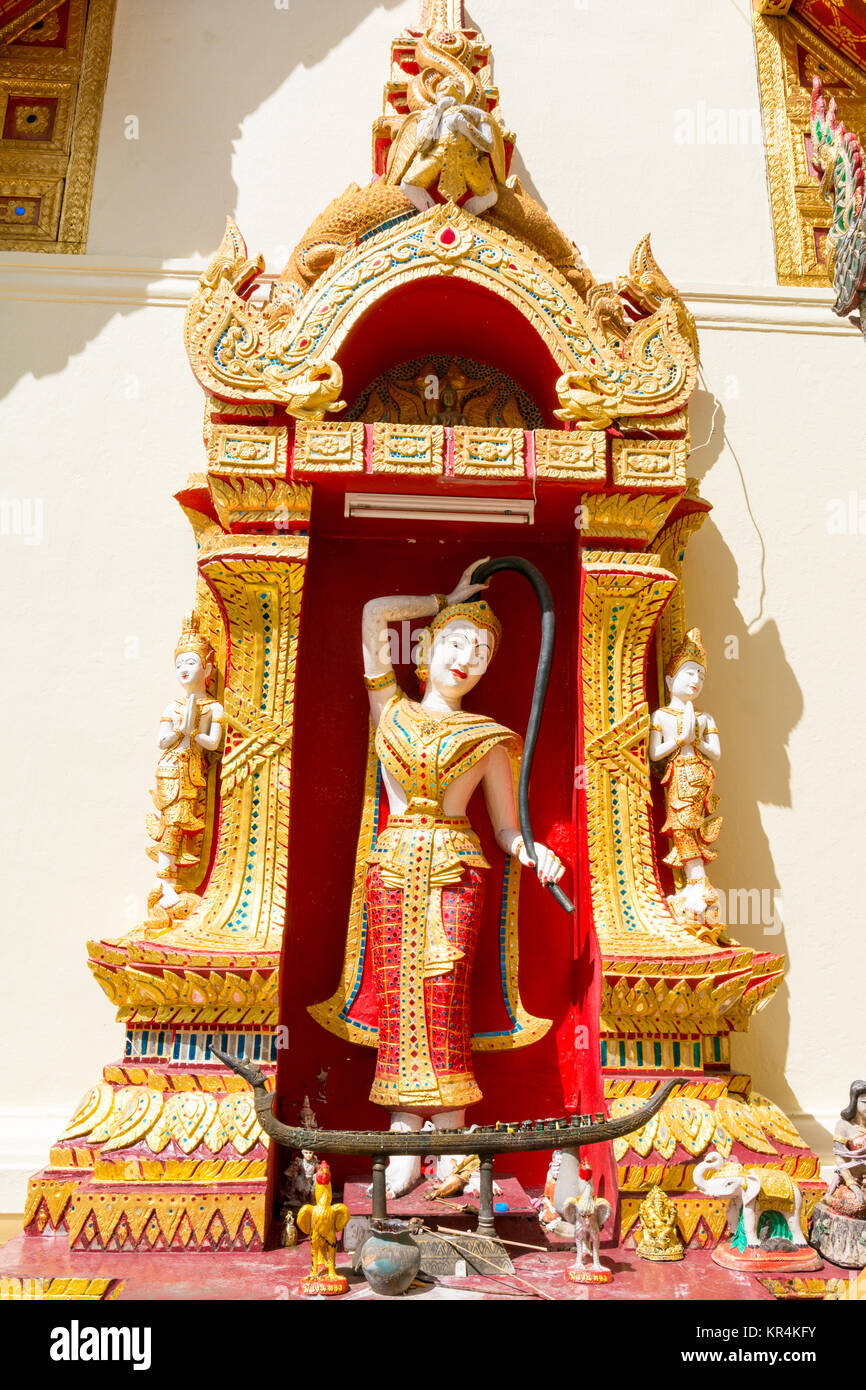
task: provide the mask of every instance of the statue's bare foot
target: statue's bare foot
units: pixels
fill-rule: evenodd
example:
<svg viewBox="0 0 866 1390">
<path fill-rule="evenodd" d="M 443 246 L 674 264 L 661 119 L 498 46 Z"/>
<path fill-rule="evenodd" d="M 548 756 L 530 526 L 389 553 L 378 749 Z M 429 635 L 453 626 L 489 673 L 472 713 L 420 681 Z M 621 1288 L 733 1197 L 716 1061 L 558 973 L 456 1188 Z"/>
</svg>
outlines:
<svg viewBox="0 0 866 1390">
<path fill-rule="evenodd" d="M 159 905 L 167 910 L 175 906 L 179 903 L 180 899 L 179 895 L 171 884 L 166 882 L 163 885 L 159 900 Z"/>
<path fill-rule="evenodd" d="M 470 1177 L 464 1190 L 465 1194 L 477 1196 L 480 1194 L 480 1170 L 473 1173 Z M 494 1196 L 502 1196 L 502 1190 L 501 1186 L 494 1179 L 492 1187 Z"/>
<path fill-rule="evenodd" d="M 403 1155 L 390 1158 L 386 1168 L 386 1192 L 388 1197 L 393 1199 L 401 1197 L 411 1190 L 419 1182 L 421 1175 L 421 1157 L 416 1155 Z"/>
<path fill-rule="evenodd" d="M 400 185 L 401 189 L 420 212 L 426 211 L 435 204 L 435 200 L 431 194 L 425 189 L 413 184 L 403 181 Z"/>
<path fill-rule="evenodd" d="M 476 216 L 480 216 L 491 207 L 495 205 L 498 200 L 498 191 L 494 188 L 489 193 L 482 195 L 475 195 L 466 201 L 464 205 L 466 210 Z"/>
</svg>

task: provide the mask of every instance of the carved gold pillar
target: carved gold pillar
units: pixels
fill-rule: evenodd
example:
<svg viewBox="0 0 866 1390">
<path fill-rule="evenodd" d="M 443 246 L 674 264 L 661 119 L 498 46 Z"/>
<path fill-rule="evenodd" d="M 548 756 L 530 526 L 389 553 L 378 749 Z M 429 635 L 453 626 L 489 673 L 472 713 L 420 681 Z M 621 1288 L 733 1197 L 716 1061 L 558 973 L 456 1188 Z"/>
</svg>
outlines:
<svg viewBox="0 0 866 1390">
<path fill-rule="evenodd" d="M 652 794 L 647 750 L 650 718 L 645 692 L 645 671 L 652 654 L 655 625 L 677 589 L 677 576 L 662 566 L 657 553 L 588 552 L 583 564 L 581 660 L 587 839 L 594 922 L 603 959 L 602 1055 L 605 1068 L 650 1067 L 699 1071 L 705 1063 L 703 1041 L 731 1029 L 727 1015 L 747 998 L 758 1004 L 755 952 L 745 947 L 710 948 L 675 920 L 659 883 L 652 816 Z"/>
<path fill-rule="evenodd" d="M 646 696 L 646 668 L 675 641 L 684 623 L 681 571 L 687 540 L 704 517 L 701 509 L 682 513 L 668 524 L 651 512 L 658 500 L 599 496 L 592 506 L 585 532 L 636 538 L 646 525 L 661 525 L 649 552 L 586 549 L 583 555 L 580 617 L 581 709 L 586 848 L 593 918 L 601 955 L 603 980 L 600 1033 L 606 1097 L 612 1119 L 631 1113 L 671 1074 L 681 1076 L 682 1088 L 644 1130 L 613 1142 L 620 1194 L 621 1237 L 632 1240 L 638 1228 L 640 1202 L 650 1188 L 660 1184 L 677 1203 L 679 1233 L 685 1244 L 719 1240 L 725 1229 L 724 1204 L 692 1190 L 693 1163 L 713 1145 L 742 1162 L 783 1168 L 801 1183 L 809 1210 L 819 1195 L 818 1162 L 780 1109 L 752 1091 L 750 1078 L 730 1072 L 729 1035 L 747 1029 L 754 1013 L 768 1000 L 780 982 L 784 959 L 739 945 L 711 946 L 697 940 L 671 913 L 659 876 L 648 747 L 650 711 Z"/>
</svg>

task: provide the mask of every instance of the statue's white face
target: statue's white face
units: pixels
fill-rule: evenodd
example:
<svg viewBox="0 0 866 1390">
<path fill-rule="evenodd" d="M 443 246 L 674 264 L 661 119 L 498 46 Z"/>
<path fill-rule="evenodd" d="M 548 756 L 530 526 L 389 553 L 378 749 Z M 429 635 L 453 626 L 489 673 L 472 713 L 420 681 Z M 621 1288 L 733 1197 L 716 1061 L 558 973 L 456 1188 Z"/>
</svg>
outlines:
<svg viewBox="0 0 866 1390">
<path fill-rule="evenodd" d="M 698 662 L 688 661 L 683 664 L 672 678 L 666 677 L 666 683 L 671 697 L 680 699 L 684 701 L 692 701 L 700 695 L 703 687 L 705 676 L 705 670 Z"/>
<path fill-rule="evenodd" d="M 181 653 L 176 658 L 175 667 L 178 680 L 182 687 L 192 693 L 200 693 L 204 691 L 207 678 L 210 672 L 210 667 L 205 668 L 199 656 L 193 652 Z"/>
<path fill-rule="evenodd" d="M 856 1112 L 857 1117 L 862 1124 L 866 1124 L 866 1091 L 860 1093 L 857 1103 Z"/>
<path fill-rule="evenodd" d="M 494 637 L 486 628 L 476 626 L 467 619 L 458 618 L 447 624 L 435 634 L 429 661 L 429 686 L 450 699 L 468 693 L 478 682 L 486 671 L 492 656 Z"/>
</svg>

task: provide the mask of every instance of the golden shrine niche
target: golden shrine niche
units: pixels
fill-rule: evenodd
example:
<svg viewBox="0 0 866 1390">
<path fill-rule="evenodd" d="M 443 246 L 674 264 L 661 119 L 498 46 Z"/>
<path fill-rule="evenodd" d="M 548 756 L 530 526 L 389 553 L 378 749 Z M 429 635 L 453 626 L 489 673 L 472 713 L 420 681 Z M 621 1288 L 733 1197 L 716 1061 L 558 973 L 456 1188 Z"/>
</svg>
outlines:
<svg viewBox="0 0 866 1390">
<path fill-rule="evenodd" d="M 813 77 L 820 77 L 826 95 L 840 101 L 848 128 L 866 139 L 866 38 L 852 6 L 822 0 L 754 0 L 754 18 L 759 82 L 776 250 L 777 273 L 780 285 L 827 286 L 825 244 L 833 216 L 822 194 L 811 159 L 810 115 Z"/>
<path fill-rule="evenodd" d="M 699 368 L 695 322 L 643 237 L 623 278 L 598 284 L 570 241 L 508 171 L 515 138 L 502 123 L 487 43 L 465 23 L 462 4 L 432 3 L 421 26 L 395 40 L 383 112 L 373 128 L 374 182 L 337 197 L 304 234 L 264 303 L 252 296 L 263 270 L 232 220 L 186 311 L 185 348 L 205 398 L 205 466 L 177 492 L 197 544 L 196 614 L 217 666 L 214 697 L 226 711 L 225 747 L 206 788 L 207 823 L 198 864 L 178 868 L 184 911 L 152 916 L 126 935 L 90 941 L 90 968 L 126 1028 L 125 1053 L 91 1089 L 29 1189 L 27 1231 L 65 1232 L 72 1249 L 259 1250 L 270 1222 L 272 1161 L 245 1083 L 212 1057 L 211 1045 L 281 1076 L 279 1105 L 285 1116 L 310 1092 L 324 1126 L 366 1118 L 353 1099 L 364 1067 L 306 1013 L 333 990 L 344 940 L 363 776 L 366 717 L 354 718 L 355 747 L 338 760 L 326 677 L 356 680 L 354 627 L 340 627 L 342 612 L 387 589 L 390 561 L 409 543 L 433 576 L 443 535 L 423 506 L 447 511 L 449 548 L 466 563 L 482 555 L 531 549 L 559 593 L 561 698 L 554 708 L 543 815 L 564 818 L 577 926 L 532 898 L 538 952 L 524 933 L 523 956 L 536 966 L 526 1007 L 555 1023 L 536 1051 L 489 1057 L 492 1103 L 537 1113 L 540 1105 L 631 1114 L 671 1076 L 682 1084 L 649 1125 L 614 1147 L 624 1237 L 636 1235 L 640 1201 L 658 1185 L 674 1200 L 682 1243 L 717 1241 L 724 1231 L 724 1203 L 694 1191 L 693 1164 L 709 1148 L 789 1173 L 816 1199 L 819 1163 L 779 1110 L 730 1069 L 730 1037 L 767 1004 L 782 978 L 783 958 L 738 944 L 705 942 L 673 915 L 648 750 L 651 704 L 664 689 L 662 671 L 687 630 L 682 574 L 687 545 L 710 509 L 688 474 L 688 406 Z M 416 83 L 450 73 L 496 130 L 491 158 L 497 201 L 478 215 L 466 209 L 485 182 L 471 170 L 461 204 L 441 195 L 421 210 L 405 190 Z M 516 961 L 519 927 L 515 893 L 502 892 L 501 973 Z M 311 824 L 327 825 L 335 853 L 317 877 L 310 864 Z M 382 496 L 400 504 L 396 522 L 372 507 Z M 438 379 L 437 410 L 424 393 L 430 377 Z"/>
</svg>

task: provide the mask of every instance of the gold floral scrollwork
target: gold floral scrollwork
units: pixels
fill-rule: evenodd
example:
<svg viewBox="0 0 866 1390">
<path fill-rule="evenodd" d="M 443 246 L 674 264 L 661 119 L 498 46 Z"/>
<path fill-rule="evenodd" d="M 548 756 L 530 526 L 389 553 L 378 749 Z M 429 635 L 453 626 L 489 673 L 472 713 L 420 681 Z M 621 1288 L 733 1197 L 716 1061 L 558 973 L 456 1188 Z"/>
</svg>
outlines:
<svg viewBox="0 0 866 1390">
<path fill-rule="evenodd" d="M 191 299 L 185 318 L 185 341 L 192 367 L 200 383 L 218 399 L 265 400 L 284 405 L 288 413 L 299 419 L 320 419 L 326 411 L 342 409 L 344 403 L 338 399 L 342 384 L 342 371 L 336 362 L 325 358 L 296 362 L 284 355 L 281 329 L 272 327 L 261 309 L 249 302 L 248 296 L 264 266 L 261 257 L 249 261 L 246 245 L 235 223 L 229 217 L 223 240 Z"/>
<path fill-rule="evenodd" d="M 483 476 L 524 476 L 524 436 L 522 430 L 506 428 L 475 429 L 470 427 L 459 426 L 454 428 L 454 470 L 457 475 L 473 474 Z"/>
<path fill-rule="evenodd" d="M 632 255 L 628 276 L 619 278 L 617 282 L 617 289 L 621 298 L 647 313 L 657 310 L 667 303 L 673 304 L 681 337 L 688 345 L 696 360 L 699 360 L 699 346 L 696 322 L 679 292 L 660 268 L 653 254 L 650 237 L 648 233 L 638 243 Z"/>
<path fill-rule="evenodd" d="M 697 381 L 697 359 L 693 350 L 681 337 L 679 303 L 673 298 L 666 298 L 658 310 L 636 324 L 623 345 L 624 369 L 618 382 L 623 402 L 622 415 L 657 415 L 667 409 L 673 410 L 689 399 Z"/>
<path fill-rule="evenodd" d="M 284 476 L 287 464 L 287 427 L 258 424 L 218 425 L 210 427 L 207 443 L 210 467 L 218 473 L 262 473 Z"/>
<path fill-rule="evenodd" d="M 573 431 L 553 430 L 536 430 L 533 436 L 535 448 L 536 469 L 538 476 L 554 480 L 571 481 L 606 480 L 606 438 L 602 431 L 578 429 Z"/>
<path fill-rule="evenodd" d="M 474 239 L 471 226 L 450 201 L 432 219 L 425 228 L 421 243 L 424 252 L 436 261 L 441 272 L 450 275 L 472 247 Z"/>
<path fill-rule="evenodd" d="M 304 424 L 297 426 L 293 460 L 293 473 L 344 472 L 362 472 L 364 464 L 364 425 L 360 422 L 334 421 Z"/>
<path fill-rule="evenodd" d="M 441 474 L 443 467 L 444 428 L 440 425 L 374 423 L 373 428 L 373 471 L 380 473 L 407 474 Z"/>
<path fill-rule="evenodd" d="M 661 439 L 635 441 L 627 439 L 617 439 L 613 441 L 612 454 L 613 481 L 618 486 L 656 488 L 660 485 L 682 487 L 686 485 L 687 446 L 685 441 Z"/>
</svg>

